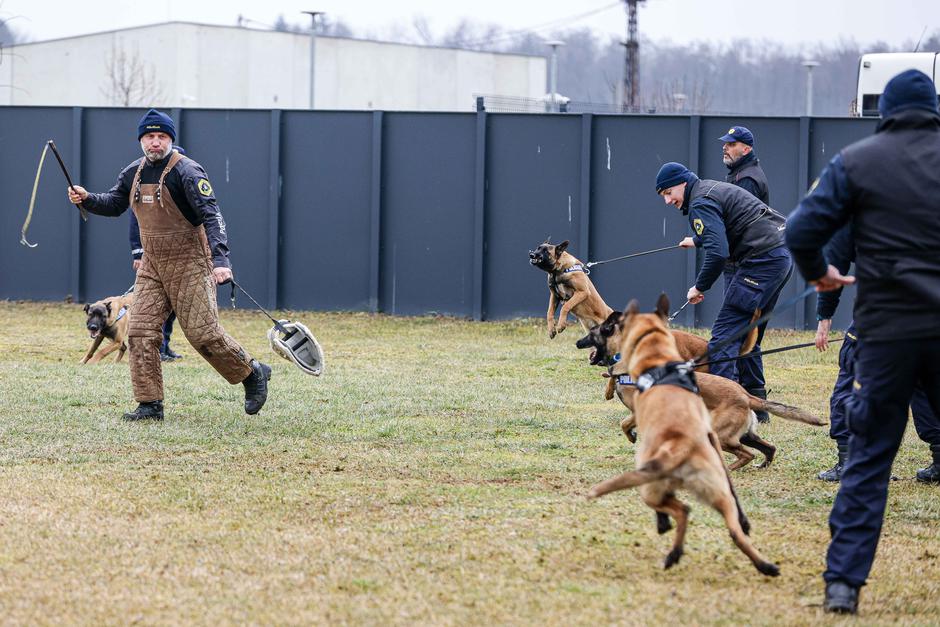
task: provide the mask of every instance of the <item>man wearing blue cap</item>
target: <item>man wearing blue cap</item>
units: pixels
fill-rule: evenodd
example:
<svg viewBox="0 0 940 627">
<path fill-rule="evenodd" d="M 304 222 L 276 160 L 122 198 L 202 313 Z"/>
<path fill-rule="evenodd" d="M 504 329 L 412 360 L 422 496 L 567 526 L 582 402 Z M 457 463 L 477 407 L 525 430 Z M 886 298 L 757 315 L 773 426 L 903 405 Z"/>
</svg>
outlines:
<svg viewBox="0 0 940 627">
<path fill-rule="evenodd" d="M 699 178 L 682 164 L 671 162 L 662 166 L 657 175 L 656 189 L 666 203 L 676 207 L 686 214 L 696 236 L 683 239 L 680 245 L 686 248 L 702 247 L 705 251 L 705 258 L 694 285 L 688 290 L 687 299 L 692 304 L 700 303 L 719 276 L 724 272 L 725 282 L 723 303 L 713 325 L 709 349 L 710 361 L 739 356 L 744 336 L 719 348 L 720 344 L 741 331 L 759 314 L 766 314 L 773 310 L 781 290 L 792 272 L 792 261 L 784 243 L 785 218 L 740 187 L 729 183 Z M 739 382 L 748 392 L 763 399 L 767 396 L 761 357 L 756 356 L 746 359 L 711 364 L 710 372 Z M 766 322 L 758 326 L 755 350 L 759 350 L 766 327 Z M 769 415 L 762 411 L 757 418 L 763 422 L 769 421 Z"/>
<path fill-rule="evenodd" d="M 729 170 L 726 181 L 739 186 L 748 191 L 766 205 L 770 205 L 769 186 L 767 178 L 754 151 L 754 137 L 750 130 L 742 126 L 732 126 L 727 133 L 718 139 L 723 142 L 722 155 L 723 162 Z"/>
<path fill-rule="evenodd" d="M 245 390 L 245 412 L 256 414 L 266 402 L 270 367 L 250 358 L 246 352 L 219 324 L 215 285 L 232 279 L 225 225 L 207 176 L 202 166 L 172 148 L 177 135 L 173 120 L 163 113 L 151 108 L 138 123 L 138 137 L 144 156 L 127 166 L 120 174 L 116 185 L 106 193 L 92 194 L 78 185 L 68 190 L 69 200 L 75 204 L 82 203 L 89 212 L 105 216 L 119 216 L 130 206 L 138 219 L 143 253 L 134 286 L 135 297 L 128 330 L 130 370 L 135 399 L 140 403 L 136 410 L 124 414 L 124 420 L 163 420 L 163 386 L 160 352 L 163 336 L 161 328 L 171 311 L 176 312 L 181 328 L 191 344 L 229 383 L 243 383 Z"/>
<path fill-rule="evenodd" d="M 829 291 L 854 282 L 826 260 L 822 248 L 840 228 L 850 223 L 855 242 L 858 289 L 854 312 L 858 338 L 853 396 L 847 409 L 848 455 L 829 520 L 832 539 L 828 551 L 824 608 L 831 612 L 856 613 L 859 590 L 865 584 L 873 562 L 883 522 L 892 465 L 902 439 L 915 387 L 922 387 L 934 415 L 940 415 L 940 330 L 937 320 L 940 302 L 940 233 L 937 204 L 940 193 L 940 113 L 937 108 L 937 89 L 929 77 L 918 70 L 909 70 L 890 79 L 879 101 L 881 120 L 874 135 L 844 148 L 831 160 L 812 189 L 788 220 L 787 243 L 805 280 L 816 283 L 818 291 Z"/>
</svg>

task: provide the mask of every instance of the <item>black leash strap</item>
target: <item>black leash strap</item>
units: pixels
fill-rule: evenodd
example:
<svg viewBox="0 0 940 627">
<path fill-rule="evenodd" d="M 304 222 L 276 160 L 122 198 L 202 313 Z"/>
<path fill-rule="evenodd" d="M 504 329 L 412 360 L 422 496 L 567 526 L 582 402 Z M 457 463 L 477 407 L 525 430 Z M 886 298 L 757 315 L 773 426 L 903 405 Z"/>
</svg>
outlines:
<svg viewBox="0 0 940 627">
<path fill-rule="evenodd" d="M 283 334 L 288 335 L 289 333 L 278 320 L 277 320 L 266 310 L 240 285 L 233 278 L 228 281 L 231 285 L 231 294 L 230 298 L 233 310 L 235 308 L 236 288 L 240 290 L 253 302 L 255 306 L 269 318 L 273 322 L 275 327 Z"/>
<path fill-rule="evenodd" d="M 719 343 L 699 357 L 691 361 L 695 367 L 703 365 L 710 355 L 715 352 L 737 340 L 768 320 L 778 311 L 786 309 L 812 294 L 816 289 L 814 285 L 810 285 L 806 289 L 782 304 L 776 305 L 772 311 L 762 316 L 745 327 L 742 330 Z"/>
<path fill-rule="evenodd" d="M 672 322 L 690 303 L 691 302 L 687 300 L 679 309 L 668 317 L 667 322 Z"/>
<path fill-rule="evenodd" d="M 764 351 L 758 350 L 752 351 L 744 355 L 730 357 L 713 360 L 702 363 L 697 363 L 696 367 L 706 366 L 713 364 L 722 363 L 745 359 L 798 349 L 815 346 L 815 342 L 810 342 L 782 347 Z M 829 340 L 829 343 L 837 343 L 845 340 L 845 335 L 844 337 Z"/>
<path fill-rule="evenodd" d="M 589 262 L 584 265 L 588 268 L 598 265 L 609 263 L 615 261 L 627 259 L 665 251 L 680 248 L 679 244 L 670 246 L 626 255 L 606 260 Z"/>
<path fill-rule="evenodd" d="M 49 139 L 47 144 L 52 151 L 67 181 L 69 188 L 74 192 L 74 186 L 69 173 L 55 145 L 53 140 Z M 80 214 L 83 220 L 87 222 L 88 216 L 87 212 L 82 203 L 78 203 Z"/>
</svg>

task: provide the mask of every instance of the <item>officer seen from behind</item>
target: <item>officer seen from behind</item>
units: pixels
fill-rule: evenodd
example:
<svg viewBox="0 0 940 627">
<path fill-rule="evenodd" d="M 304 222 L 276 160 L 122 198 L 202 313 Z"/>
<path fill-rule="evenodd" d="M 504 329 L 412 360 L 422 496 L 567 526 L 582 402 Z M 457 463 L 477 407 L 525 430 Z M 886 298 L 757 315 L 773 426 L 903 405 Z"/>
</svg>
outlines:
<svg viewBox="0 0 940 627">
<path fill-rule="evenodd" d="M 825 261 L 822 248 L 843 225 L 850 224 L 855 241 L 858 288 L 854 314 L 858 335 L 854 393 L 846 414 L 850 434 L 848 455 L 830 517 L 831 542 L 828 549 L 824 608 L 830 612 L 856 613 L 859 589 L 865 584 L 873 562 L 883 522 L 892 464 L 901 443 L 915 386 L 921 386 L 935 415 L 940 413 L 940 326 L 937 322 L 940 309 L 940 129 L 936 87 L 926 74 L 910 69 L 889 81 L 878 103 L 882 118 L 874 135 L 846 147 L 829 162 L 814 188 L 789 218 L 786 239 L 802 275 L 824 292 L 854 282 Z"/>
</svg>

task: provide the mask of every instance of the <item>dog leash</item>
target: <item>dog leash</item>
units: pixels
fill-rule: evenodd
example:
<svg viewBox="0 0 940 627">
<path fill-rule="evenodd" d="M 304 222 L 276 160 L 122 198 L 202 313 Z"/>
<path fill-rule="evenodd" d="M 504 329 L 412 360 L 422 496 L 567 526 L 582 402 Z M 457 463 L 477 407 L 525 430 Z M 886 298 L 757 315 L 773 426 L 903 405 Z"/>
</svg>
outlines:
<svg viewBox="0 0 940 627">
<path fill-rule="evenodd" d="M 815 346 L 815 342 L 809 342 L 782 347 L 764 351 L 760 350 L 754 350 L 746 354 L 707 361 L 703 363 L 697 363 L 696 367 L 706 366 L 712 364 L 723 363 L 740 360 L 794 350 L 808 347 Z M 843 337 L 828 340 L 829 343 L 836 343 L 844 341 L 847 337 Z"/>
<path fill-rule="evenodd" d="M 737 333 L 724 340 L 698 357 L 688 361 L 695 367 L 703 365 L 710 355 L 744 336 L 752 330 L 767 321 L 778 311 L 786 309 L 814 293 L 816 288 L 814 285 L 810 285 L 804 290 L 795 296 L 781 304 L 776 305 L 774 309 L 770 312 L 753 321 Z"/>
<path fill-rule="evenodd" d="M 226 282 L 231 284 L 231 294 L 230 298 L 232 309 L 235 309 L 236 297 L 236 287 L 240 290 L 253 302 L 255 306 L 271 320 L 279 331 L 285 335 L 289 335 L 289 331 L 276 319 L 266 310 L 240 285 L 232 277 Z"/>
<path fill-rule="evenodd" d="M 678 244 L 670 246 L 651 250 L 635 253 L 600 261 L 589 262 L 584 265 L 588 268 L 598 265 L 609 263 L 615 261 L 627 259 L 646 255 L 669 250 L 670 250 L 682 247 Z"/>
<path fill-rule="evenodd" d="M 668 322 L 672 322 L 690 303 L 691 302 L 687 300 L 678 310 L 669 316 L 667 320 Z"/>
</svg>

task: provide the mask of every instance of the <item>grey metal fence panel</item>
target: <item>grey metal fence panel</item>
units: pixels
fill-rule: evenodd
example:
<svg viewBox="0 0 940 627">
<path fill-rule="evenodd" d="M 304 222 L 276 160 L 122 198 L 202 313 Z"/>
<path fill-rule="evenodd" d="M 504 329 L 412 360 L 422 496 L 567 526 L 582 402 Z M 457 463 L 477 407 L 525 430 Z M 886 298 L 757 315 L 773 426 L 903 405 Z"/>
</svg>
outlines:
<svg viewBox="0 0 940 627">
<path fill-rule="evenodd" d="M 687 219 L 676 209 L 665 204 L 655 191 L 655 175 L 665 160 L 680 160 L 689 150 L 689 118 L 661 117 L 649 121 L 643 117 L 595 116 L 592 145 L 590 248 L 592 260 L 603 260 L 627 254 L 677 244 L 689 231 Z M 620 311 L 630 298 L 637 298 L 643 310 L 652 310 L 660 293 L 667 293 L 674 309 L 682 305 L 691 280 L 687 271 L 687 258 L 691 251 L 674 250 L 598 266 L 592 272 L 591 277 L 599 291 L 611 307 Z"/>
<path fill-rule="evenodd" d="M 381 271 L 379 304 L 382 311 L 395 314 L 420 314 L 432 312 L 468 316 L 473 315 L 473 228 L 476 114 L 385 113 L 382 166 Z"/>
<path fill-rule="evenodd" d="M 543 116 L 508 114 L 489 115 L 487 141 L 484 282 L 484 316 L 491 319 L 545 314 L 548 297 L 545 273 L 528 265 L 527 252 L 550 236 L 554 243 L 570 239 L 573 254 L 580 257 L 583 253 L 577 249 L 580 236 L 580 177 L 581 121 L 579 116 Z"/>
<path fill-rule="evenodd" d="M 137 136 L 138 121 L 146 110 L 128 109 L 84 109 L 83 114 L 82 153 L 82 181 L 75 181 L 92 192 L 104 192 L 114 186 L 120 173 L 126 166 L 143 155 Z M 116 218 L 92 215 L 83 228 L 81 263 L 82 292 L 84 301 L 92 301 L 122 293 L 132 285 L 135 278 L 129 244 L 129 223 L 131 209 Z"/>
<path fill-rule="evenodd" d="M 372 154 L 372 114 L 365 112 L 304 112 L 283 112 L 282 125 L 281 168 L 280 280 L 279 297 L 281 305 L 293 308 L 328 310 L 365 310 L 369 306 L 370 218 L 370 186 Z"/>
<path fill-rule="evenodd" d="M 179 143 L 186 149 L 188 155 L 204 167 L 226 223 L 231 262 L 236 280 L 260 302 L 266 292 L 268 278 L 269 248 L 268 230 L 269 226 L 268 200 L 270 142 L 270 115 L 269 111 L 186 110 L 178 121 L 180 129 Z M 230 288 L 222 286 L 219 293 L 220 300 L 227 303 Z M 254 306 L 245 298 L 239 298 L 238 306 L 249 308 Z"/>
<path fill-rule="evenodd" d="M 27 235 L 29 242 L 39 244 L 34 250 L 18 244 L 42 148 L 48 139 L 54 139 L 58 148 L 67 156 L 72 152 L 72 113 L 70 109 L 9 107 L 0 109 L 0 187 L 3 191 L 3 209 L 0 213 L 3 240 L 0 244 L 0 298 L 21 298 L 57 300 L 69 295 L 79 298 L 70 285 L 70 272 L 72 261 L 71 229 L 77 229 L 81 218 L 66 198 L 66 183 L 50 151 L 45 161 L 34 212 Z"/>
<path fill-rule="evenodd" d="M 544 273 L 529 267 L 525 252 L 550 235 L 553 241 L 571 240 L 571 252 L 586 262 L 675 243 L 690 231 L 685 217 L 663 204 L 652 188 L 656 170 L 666 160 L 682 161 L 707 178 L 724 178 L 718 139 L 733 124 L 744 124 L 756 133 L 758 154 L 771 182 L 771 205 L 786 215 L 835 151 L 873 132 L 875 120 L 840 119 L 439 113 L 175 110 L 182 146 L 206 168 L 228 224 L 233 264 L 238 279 L 262 302 L 287 308 L 373 309 L 400 314 L 444 313 L 492 319 L 544 314 L 547 297 Z M 36 163 L 44 141 L 53 136 L 79 183 L 96 192 L 110 189 L 122 167 L 141 154 L 134 135 L 141 109 L 0 108 L 0 182 L 7 198 L 2 220 L 9 243 L 0 246 L 0 298 L 91 299 L 123 291 L 132 281 L 125 215 L 115 220 L 97 217 L 82 225 L 65 199 L 64 182 L 50 156 L 43 175 L 30 237 L 41 245 L 32 251 L 15 244 L 29 198 Z M 679 307 L 697 266 L 691 252 L 673 251 L 596 268 L 591 277 L 611 306 L 619 308 L 632 296 L 649 308 L 661 290 Z M 778 313 L 774 325 L 813 327 L 815 299 Z M 709 326 L 721 301 L 719 283 L 693 315 L 699 325 Z M 841 307 L 834 325 L 844 327 L 851 315 L 848 305 Z M 797 292 L 803 283 L 795 278 L 782 298 Z M 678 321 L 694 321 L 691 311 Z"/>
</svg>

